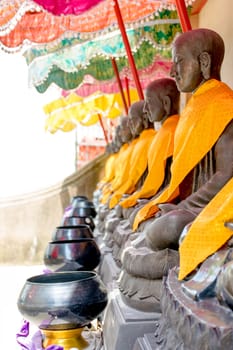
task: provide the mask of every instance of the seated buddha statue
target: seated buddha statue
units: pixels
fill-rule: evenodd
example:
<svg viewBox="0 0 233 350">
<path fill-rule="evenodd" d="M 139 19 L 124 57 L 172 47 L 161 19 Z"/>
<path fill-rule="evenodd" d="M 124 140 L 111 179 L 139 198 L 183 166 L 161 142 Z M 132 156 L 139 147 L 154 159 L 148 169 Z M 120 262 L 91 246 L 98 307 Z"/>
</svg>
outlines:
<svg viewBox="0 0 233 350">
<path fill-rule="evenodd" d="M 105 229 L 108 236 L 111 236 L 115 226 L 121 219 L 121 213 L 119 213 L 119 208 L 118 203 L 124 195 L 129 195 L 140 186 L 144 176 L 147 171 L 147 151 L 155 134 L 155 131 L 152 124 L 147 121 L 143 114 L 144 101 L 137 101 L 131 105 L 127 119 L 128 124 L 122 128 L 122 137 L 124 140 L 124 133 L 128 134 L 127 128 L 129 128 L 133 138 L 129 146 L 132 150 L 129 156 L 126 160 L 127 164 L 126 171 L 124 171 L 123 164 L 119 161 L 117 163 L 121 176 L 121 181 L 118 182 L 118 186 L 114 187 L 112 192 L 109 197 L 108 204 L 110 212 L 106 220 L 106 225 Z"/>
<path fill-rule="evenodd" d="M 173 45 L 171 75 L 175 80 L 179 91 L 185 93 L 191 93 L 191 97 L 181 113 L 178 125 L 175 132 L 173 158 L 171 166 L 171 178 L 167 187 L 155 198 L 138 211 L 133 223 L 133 230 L 138 230 L 143 223 L 147 222 L 138 238 L 122 252 L 122 270 L 118 286 L 129 302 L 133 301 L 142 305 L 141 300 L 145 304 L 151 300 L 159 300 L 159 293 L 155 292 L 156 281 L 161 280 L 168 272 L 171 267 L 169 263 L 169 257 L 179 249 L 179 239 L 184 228 L 195 220 L 195 219 L 231 178 L 233 173 L 233 124 L 232 120 L 233 110 L 233 92 L 225 83 L 221 82 L 220 71 L 224 55 L 224 43 L 220 35 L 213 30 L 200 28 L 186 32 L 178 36 Z M 142 234 L 144 246 L 139 246 L 137 241 Z"/>
<path fill-rule="evenodd" d="M 148 202 L 169 183 L 170 175 L 170 166 L 173 152 L 174 140 L 174 133 L 179 119 L 178 114 L 180 94 L 173 79 L 167 78 L 162 78 L 151 82 L 147 87 L 145 91 L 145 97 L 144 112 L 150 122 L 154 124 L 156 131 L 147 153 L 148 172 L 140 188 L 136 190 L 133 194 L 120 201 L 119 204 L 121 206 L 124 220 L 120 221 L 114 232 L 114 243 L 113 256 L 119 266 L 120 264 L 120 255 L 129 236 L 133 239 L 137 236 L 136 232 L 133 233 L 132 227 L 133 219 L 139 210 L 144 204 Z"/>
</svg>

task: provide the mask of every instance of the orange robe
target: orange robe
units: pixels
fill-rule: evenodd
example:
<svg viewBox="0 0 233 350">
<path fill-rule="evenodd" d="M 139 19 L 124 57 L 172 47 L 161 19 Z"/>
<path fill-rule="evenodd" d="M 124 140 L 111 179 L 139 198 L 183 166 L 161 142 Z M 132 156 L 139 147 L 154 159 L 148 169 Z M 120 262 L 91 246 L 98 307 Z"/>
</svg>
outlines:
<svg viewBox="0 0 233 350">
<path fill-rule="evenodd" d="M 120 149 L 117 153 L 117 157 L 114 169 L 114 175 L 110 182 L 103 188 L 102 193 L 101 202 L 104 203 L 107 201 L 107 198 L 111 192 L 111 184 L 114 180 L 116 178 L 117 170 L 117 159 L 121 159 L 119 158 L 123 157 L 123 153 L 125 152 L 128 147 L 128 144 L 123 144 Z"/>
<path fill-rule="evenodd" d="M 227 242 L 233 234 L 232 230 L 224 226 L 224 223 L 231 220 L 233 221 L 233 179 L 231 179 L 217 194 L 202 211 L 193 222 L 186 236 L 182 242 L 179 249 L 180 259 L 180 264 L 179 279 L 181 280 L 187 276 L 191 272 L 202 262 L 209 256 L 213 254 Z"/>
<path fill-rule="evenodd" d="M 171 180 L 169 186 L 155 199 L 144 206 L 136 215 L 133 226 L 133 230 L 136 230 L 139 224 L 143 221 L 153 216 L 159 210 L 156 204 L 169 202 L 177 196 L 179 192 L 179 186 L 189 173 L 211 149 L 217 141 L 221 134 L 232 119 L 233 113 L 233 91 L 225 84 L 212 78 L 199 87 L 192 96 L 181 114 L 179 122 L 175 133 L 173 161 L 171 168 Z"/>
<path fill-rule="evenodd" d="M 110 209 L 114 207 L 120 200 L 123 194 L 128 194 L 132 193 L 135 189 L 136 185 L 146 170 L 148 165 L 147 158 L 148 150 L 154 137 L 157 132 L 153 129 L 144 129 L 141 133 L 134 148 L 130 161 L 130 166 L 128 175 L 127 180 L 123 182 L 121 186 L 114 192 L 110 200 L 109 205 Z"/>
<path fill-rule="evenodd" d="M 115 162 L 117 158 L 118 154 L 118 152 L 112 154 L 107 158 L 104 169 L 104 176 L 99 182 L 97 187 L 99 188 L 103 188 L 103 186 L 110 182 L 114 177 L 115 171 Z"/>
<path fill-rule="evenodd" d="M 137 199 L 146 198 L 150 198 L 156 194 L 164 181 L 165 171 L 167 159 L 173 155 L 174 143 L 174 135 L 177 124 L 179 119 L 178 115 L 173 115 L 166 120 L 163 124 L 161 128 L 154 137 L 149 149 L 148 154 L 148 174 L 142 186 L 138 191 L 134 192 L 131 196 L 120 202 L 120 205 L 124 208 L 128 208 L 137 205 Z"/>
<path fill-rule="evenodd" d="M 126 143 L 121 147 L 119 155 L 117 159 L 115 170 L 115 174 L 114 178 L 111 182 L 109 187 L 104 191 L 101 201 L 101 203 L 106 204 L 111 194 L 119 188 L 123 182 L 127 180 L 127 177 L 129 173 L 130 164 L 130 160 L 134 147 L 137 142 L 138 138 L 133 140 L 129 143 L 130 144 Z"/>
</svg>

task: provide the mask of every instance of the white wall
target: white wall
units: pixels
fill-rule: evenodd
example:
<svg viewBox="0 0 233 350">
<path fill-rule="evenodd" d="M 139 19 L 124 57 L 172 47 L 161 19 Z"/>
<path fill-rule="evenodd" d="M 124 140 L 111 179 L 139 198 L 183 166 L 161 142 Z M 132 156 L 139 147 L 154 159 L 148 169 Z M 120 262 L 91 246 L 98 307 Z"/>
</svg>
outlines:
<svg viewBox="0 0 233 350">
<path fill-rule="evenodd" d="M 233 88 L 233 36 L 232 38 L 233 30 L 233 10 L 232 12 L 233 0 L 208 0 L 199 15 L 199 20 L 198 27 L 204 27 L 215 30 L 217 32 L 221 35 L 225 43 L 225 56 L 222 68 L 222 80 Z"/>
</svg>

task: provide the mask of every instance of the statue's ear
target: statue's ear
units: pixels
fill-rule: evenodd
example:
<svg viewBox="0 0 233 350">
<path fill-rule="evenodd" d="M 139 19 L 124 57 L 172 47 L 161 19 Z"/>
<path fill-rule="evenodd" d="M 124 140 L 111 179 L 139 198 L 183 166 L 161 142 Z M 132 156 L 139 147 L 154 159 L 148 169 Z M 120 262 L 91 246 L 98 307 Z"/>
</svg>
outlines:
<svg viewBox="0 0 233 350">
<path fill-rule="evenodd" d="M 210 79 L 211 75 L 211 56 L 208 52 L 204 51 L 199 56 L 200 65 L 202 73 L 202 74 L 205 80 L 206 80 Z"/>
<path fill-rule="evenodd" d="M 163 97 L 163 106 L 167 117 L 168 116 L 169 116 L 171 112 L 171 98 L 167 95 Z"/>
</svg>

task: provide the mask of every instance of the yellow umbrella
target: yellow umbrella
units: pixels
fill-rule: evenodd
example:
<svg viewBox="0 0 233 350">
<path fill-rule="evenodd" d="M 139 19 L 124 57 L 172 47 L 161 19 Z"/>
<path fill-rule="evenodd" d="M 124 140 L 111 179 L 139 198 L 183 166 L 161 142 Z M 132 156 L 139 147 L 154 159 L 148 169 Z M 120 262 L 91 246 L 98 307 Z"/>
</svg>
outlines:
<svg viewBox="0 0 233 350">
<path fill-rule="evenodd" d="M 56 131 L 61 130 L 65 132 L 68 132 L 73 130 L 77 127 L 76 123 L 64 120 L 59 120 L 55 117 L 57 116 L 52 116 L 46 120 L 45 123 L 45 130 L 51 132 L 49 133 L 54 134 Z"/>
<path fill-rule="evenodd" d="M 45 127 L 46 130 L 53 133 L 58 130 L 67 131 L 71 131 L 80 123 L 83 125 L 89 126 L 99 122 L 102 117 L 114 119 L 122 115 L 124 110 L 124 107 L 120 93 L 110 94 L 105 94 L 97 92 L 87 97 L 83 98 L 74 93 L 72 93 L 66 97 L 62 97 L 44 106 L 44 111 L 47 116 Z M 138 94 L 136 89 L 130 89 L 129 94 L 131 103 L 139 100 Z"/>
<path fill-rule="evenodd" d="M 49 114 L 48 115 L 57 109 L 63 108 L 69 104 L 84 100 L 83 99 L 83 98 L 74 93 L 70 93 L 66 98 L 62 98 L 64 97 L 55 100 L 47 104 L 43 107 L 44 109 L 45 114 Z"/>
</svg>

